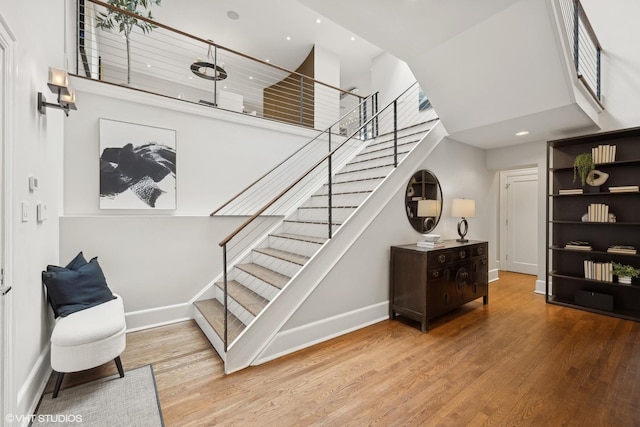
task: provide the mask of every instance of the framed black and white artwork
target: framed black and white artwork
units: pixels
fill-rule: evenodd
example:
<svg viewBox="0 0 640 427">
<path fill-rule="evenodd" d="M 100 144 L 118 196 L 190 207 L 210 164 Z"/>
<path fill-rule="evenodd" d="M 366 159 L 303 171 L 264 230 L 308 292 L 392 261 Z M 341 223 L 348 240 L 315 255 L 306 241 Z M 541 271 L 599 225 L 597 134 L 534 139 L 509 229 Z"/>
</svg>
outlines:
<svg viewBox="0 0 640 427">
<path fill-rule="evenodd" d="M 100 118 L 99 123 L 100 161 L 100 209 L 176 209 L 176 131 L 174 130 Z"/>
</svg>

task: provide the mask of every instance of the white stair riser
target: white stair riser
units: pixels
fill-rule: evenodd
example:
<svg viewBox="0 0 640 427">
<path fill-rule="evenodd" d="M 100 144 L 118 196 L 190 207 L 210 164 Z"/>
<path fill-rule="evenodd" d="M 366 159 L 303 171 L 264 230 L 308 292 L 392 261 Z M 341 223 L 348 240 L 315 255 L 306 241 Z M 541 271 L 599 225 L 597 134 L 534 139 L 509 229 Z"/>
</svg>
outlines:
<svg viewBox="0 0 640 427">
<path fill-rule="evenodd" d="M 369 179 L 360 181 L 338 182 L 334 182 L 332 185 L 332 194 L 341 193 L 346 193 L 358 191 L 371 191 L 377 187 L 382 180 L 382 178 L 378 179 Z M 321 190 L 316 194 L 320 194 L 324 195 L 328 194 L 328 186 L 326 183 Z"/>
<path fill-rule="evenodd" d="M 228 305 L 228 309 L 242 324 L 247 325 L 251 323 L 255 317 L 253 314 L 252 314 L 230 296 L 228 296 L 227 301 Z M 216 298 L 224 307 L 224 293 L 222 289 L 216 286 Z"/>
<path fill-rule="evenodd" d="M 393 149 L 394 143 L 393 138 L 388 140 L 384 140 L 378 141 L 373 142 L 366 147 L 360 154 L 378 150 L 383 149 Z M 412 146 L 418 143 L 418 139 L 412 136 L 404 138 L 399 137 L 397 142 L 398 146 Z"/>
<path fill-rule="evenodd" d="M 350 163 L 343 168 L 340 173 L 346 172 L 350 172 L 360 170 L 382 166 L 386 166 L 393 165 L 393 156 L 387 156 L 385 157 L 371 159 L 354 163 Z"/>
<path fill-rule="evenodd" d="M 322 246 L 320 244 L 291 239 L 282 238 L 271 236 L 268 238 L 269 247 L 302 255 L 309 257 L 313 256 L 320 248 Z"/>
<path fill-rule="evenodd" d="M 335 174 L 334 179 L 335 179 L 334 183 L 355 180 L 372 178 L 383 177 L 388 175 L 389 171 L 393 169 L 393 165 L 384 165 L 384 167 L 378 167 L 369 169 L 350 171 L 342 172 Z"/>
<path fill-rule="evenodd" d="M 364 192 L 345 194 L 333 194 L 332 199 L 332 205 L 341 206 L 360 206 L 365 199 L 369 196 L 370 192 L 366 191 L 368 192 Z M 311 197 L 309 202 L 311 206 L 317 206 L 328 207 L 328 198 L 325 194 L 325 196 L 317 196 Z"/>
<path fill-rule="evenodd" d="M 328 220 L 328 207 L 323 207 L 319 208 L 299 208 L 291 219 L 306 221 Z M 352 213 L 356 209 L 350 208 L 333 208 L 331 213 L 333 221 L 344 222 Z"/>
<path fill-rule="evenodd" d="M 354 158 L 354 161 L 357 162 L 361 160 L 367 160 L 373 158 L 384 156 L 388 156 L 392 159 L 394 151 L 392 146 L 387 148 L 375 149 L 364 151 Z M 398 147 L 398 153 L 404 153 L 408 152 L 413 148 L 414 144 L 403 144 Z"/>
<path fill-rule="evenodd" d="M 251 290 L 269 301 L 275 297 L 279 291 L 278 288 L 255 277 L 239 269 L 235 268 L 232 271 L 232 279 L 228 280 L 235 280 Z"/>
<path fill-rule="evenodd" d="M 311 236 L 326 238 L 328 237 L 328 224 L 313 224 L 307 223 L 285 222 L 285 232 L 293 234 L 297 234 Z M 332 227 L 332 232 L 335 232 L 339 227 L 338 225 L 334 224 Z"/>
<path fill-rule="evenodd" d="M 254 251 L 253 254 L 253 263 L 257 264 L 284 275 L 290 277 L 292 277 L 300 270 L 301 266 L 290 262 Z"/>
</svg>

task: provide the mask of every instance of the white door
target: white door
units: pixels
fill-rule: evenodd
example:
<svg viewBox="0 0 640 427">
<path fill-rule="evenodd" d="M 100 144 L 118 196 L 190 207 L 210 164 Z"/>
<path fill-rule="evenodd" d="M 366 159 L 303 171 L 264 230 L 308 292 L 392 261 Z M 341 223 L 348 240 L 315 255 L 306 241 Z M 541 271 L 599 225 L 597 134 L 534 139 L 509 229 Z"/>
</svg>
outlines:
<svg viewBox="0 0 640 427">
<path fill-rule="evenodd" d="M 6 420 L 6 416 L 13 413 L 14 403 L 14 395 L 12 391 L 12 360 L 10 356 L 11 347 L 11 302 L 10 285 L 8 281 L 9 275 L 7 270 L 9 254 L 10 236 L 10 198 L 8 192 L 11 170 L 10 154 L 12 123 L 8 106 L 11 99 L 11 90 L 13 83 L 13 38 L 2 16 L 0 15 L 0 171 L 0 421 L 0 425 Z"/>
<path fill-rule="evenodd" d="M 538 169 L 523 169 L 522 170 L 506 171 L 501 174 L 501 265 L 501 269 L 520 273 L 538 275 L 538 199 L 539 195 L 538 188 Z"/>
</svg>

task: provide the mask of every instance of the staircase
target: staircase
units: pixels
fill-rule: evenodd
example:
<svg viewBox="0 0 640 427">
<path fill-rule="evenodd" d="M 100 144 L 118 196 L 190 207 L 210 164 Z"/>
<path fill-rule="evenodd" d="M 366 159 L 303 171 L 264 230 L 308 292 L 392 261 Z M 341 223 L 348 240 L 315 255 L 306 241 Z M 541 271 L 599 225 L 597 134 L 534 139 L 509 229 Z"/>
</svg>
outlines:
<svg viewBox="0 0 640 427">
<path fill-rule="evenodd" d="M 244 330 L 260 319 L 260 313 L 270 304 L 301 270 L 312 261 L 314 256 L 329 239 L 328 203 L 329 185 L 324 184 L 292 213 L 286 217 L 236 263 L 228 268 L 227 283 L 227 302 L 229 309 L 227 320 L 227 347 L 232 346 Z M 375 190 L 394 168 L 394 133 L 389 133 L 371 140 L 343 167 L 333 175 L 332 186 L 331 234 L 335 235 L 355 211 Z M 213 284 L 213 297 L 196 301 L 194 318 L 224 360 L 226 355 L 225 338 L 224 281 L 222 277 Z M 401 162 L 422 139 L 438 120 L 429 121 L 397 131 L 397 163 Z"/>
</svg>

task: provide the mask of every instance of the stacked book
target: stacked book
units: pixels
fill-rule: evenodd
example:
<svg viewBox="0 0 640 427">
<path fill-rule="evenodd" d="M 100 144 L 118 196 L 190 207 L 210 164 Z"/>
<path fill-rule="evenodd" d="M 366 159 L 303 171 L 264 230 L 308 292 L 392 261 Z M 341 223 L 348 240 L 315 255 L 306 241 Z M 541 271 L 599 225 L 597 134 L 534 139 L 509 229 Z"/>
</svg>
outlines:
<svg viewBox="0 0 640 427">
<path fill-rule="evenodd" d="M 428 234 L 423 235 L 424 240 L 416 242 L 418 247 L 433 249 L 436 248 L 441 248 L 445 246 L 444 241 L 440 240 L 441 236 L 438 235 Z"/>
<path fill-rule="evenodd" d="M 640 187 L 636 185 L 630 185 L 628 186 L 621 186 L 609 187 L 609 191 L 613 193 L 635 192 L 640 192 Z"/>
<path fill-rule="evenodd" d="M 630 254 L 636 254 L 637 250 L 632 246 L 622 245 L 613 245 L 613 246 L 608 247 L 607 252 L 613 253 Z"/>
<path fill-rule="evenodd" d="M 588 243 L 590 242 L 580 241 L 570 241 L 565 245 L 565 249 L 572 249 L 577 250 L 592 251 L 592 246 Z"/>
<path fill-rule="evenodd" d="M 592 148 L 592 159 L 595 164 L 604 163 L 609 163 L 615 161 L 616 151 L 616 145 L 598 145 L 598 147 Z"/>
<path fill-rule="evenodd" d="M 583 194 L 583 189 L 581 188 L 579 189 L 560 189 L 559 192 L 560 195 L 575 194 Z"/>
<path fill-rule="evenodd" d="M 589 222 L 609 222 L 609 206 L 605 204 L 597 203 L 591 204 L 588 207 L 587 217 Z"/>
<path fill-rule="evenodd" d="M 584 260 L 584 270 L 585 278 L 588 279 L 603 281 L 608 282 L 613 282 L 613 266 L 611 262 L 596 262 L 589 260 Z"/>
</svg>

